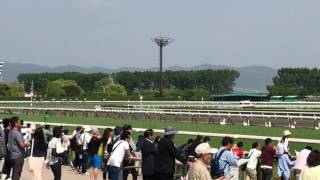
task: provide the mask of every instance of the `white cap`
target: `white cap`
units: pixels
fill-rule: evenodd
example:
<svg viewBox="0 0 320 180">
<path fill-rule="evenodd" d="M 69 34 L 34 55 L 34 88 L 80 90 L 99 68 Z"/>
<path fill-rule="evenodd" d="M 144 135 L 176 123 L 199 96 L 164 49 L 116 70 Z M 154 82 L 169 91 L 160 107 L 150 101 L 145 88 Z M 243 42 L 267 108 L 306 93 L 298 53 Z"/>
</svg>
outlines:
<svg viewBox="0 0 320 180">
<path fill-rule="evenodd" d="M 218 152 L 218 149 L 214 148 L 211 148 L 209 144 L 207 143 L 202 143 L 198 145 L 195 150 L 196 154 L 200 155 L 201 154 L 214 154 Z"/>
</svg>

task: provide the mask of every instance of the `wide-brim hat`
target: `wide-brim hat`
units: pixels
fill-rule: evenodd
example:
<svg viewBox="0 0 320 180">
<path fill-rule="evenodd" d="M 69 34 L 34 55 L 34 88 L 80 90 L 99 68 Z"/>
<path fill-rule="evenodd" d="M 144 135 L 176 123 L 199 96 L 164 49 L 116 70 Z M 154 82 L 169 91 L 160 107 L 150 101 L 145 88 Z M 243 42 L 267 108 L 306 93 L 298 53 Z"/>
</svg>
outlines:
<svg viewBox="0 0 320 180">
<path fill-rule="evenodd" d="M 198 145 L 195 150 L 196 154 L 200 155 L 201 154 L 214 154 L 218 152 L 218 149 L 214 148 L 213 148 L 207 143 L 202 143 Z"/>
<path fill-rule="evenodd" d="M 177 133 L 177 131 L 171 126 L 167 126 L 169 127 L 166 127 L 164 131 L 164 135 L 172 135 Z"/>
<path fill-rule="evenodd" d="M 285 130 L 284 132 L 283 130 L 283 136 L 289 136 L 293 134 L 288 130 Z"/>
</svg>

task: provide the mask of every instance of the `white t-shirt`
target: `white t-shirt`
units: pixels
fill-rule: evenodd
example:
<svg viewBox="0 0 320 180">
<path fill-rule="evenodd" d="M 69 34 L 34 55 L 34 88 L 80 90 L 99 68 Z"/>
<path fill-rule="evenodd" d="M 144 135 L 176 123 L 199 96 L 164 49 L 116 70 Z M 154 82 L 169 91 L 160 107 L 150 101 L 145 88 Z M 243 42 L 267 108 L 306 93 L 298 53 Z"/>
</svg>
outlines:
<svg viewBox="0 0 320 180">
<path fill-rule="evenodd" d="M 256 149 L 251 149 L 249 153 L 250 157 L 247 164 L 247 168 L 250 169 L 254 169 L 252 170 L 256 169 L 258 161 L 258 159 L 261 155 L 262 152 L 260 150 Z"/>
<path fill-rule="evenodd" d="M 288 149 L 289 142 L 287 137 L 286 139 L 285 137 L 284 142 L 280 142 L 282 141 L 280 140 L 277 145 L 276 152 L 277 155 L 281 155 L 286 152 L 289 152 L 289 147 Z"/>
<path fill-rule="evenodd" d="M 88 148 L 88 144 L 90 141 L 92 137 L 88 132 L 83 132 L 85 133 L 82 133 L 79 139 L 78 145 L 79 144 L 80 145 L 82 145 L 83 149 L 83 150 L 87 150 Z"/>
<path fill-rule="evenodd" d="M 129 149 L 129 143 L 127 141 L 121 140 L 117 142 L 116 142 L 113 147 L 113 152 L 112 152 L 107 164 L 108 165 L 112 166 L 121 167 L 121 165 L 123 161 L 126 151 L 130 150 Z"/>
</svg>

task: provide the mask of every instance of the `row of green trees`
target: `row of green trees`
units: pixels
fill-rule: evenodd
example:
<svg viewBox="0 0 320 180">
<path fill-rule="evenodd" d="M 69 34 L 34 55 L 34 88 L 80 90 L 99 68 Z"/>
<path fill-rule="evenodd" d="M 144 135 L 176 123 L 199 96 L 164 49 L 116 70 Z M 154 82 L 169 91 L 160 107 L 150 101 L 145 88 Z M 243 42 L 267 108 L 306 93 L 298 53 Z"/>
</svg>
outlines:
<svg viewBox="0 0 320 180">
<path fill-rule="evenodd" d="M 25 91 L 28 92 L 33 84 L 33 89 L 34 93 L 43 97 L 71 97 L 90 96 L 103 97 L 107 98 L 112 97 L 144 96 L 148 98 L 157 97 L 159 96 L 159 73 L 157 72 L 145 71 L 147 72 L 119 72 L 109 75 L 105 73 L 93 73 L 89 74 L 73 72 L 57 73 L 40 73 L 20 74 L 18 77 L 18 82 L 23 85 Z M 212 93 L 217 94 L 232 92 L 232 89 L 235 84 L 235 80 L 239 77 L 239 73 L 234 70 L 229 70 L 211 70 L 189 71 L 168 71 L 164 72 L 164 96 L 173 99 L 199 99 L 203 98 L 207 99 Z"/>
<path fill-rule="evenodd" d="M 26 92 L 30 92 L 33 83 L 33 93 L 42 97 L 51 97 L 53 98 L 66 97 L 96 96 L 108 98 L 109 97 L 115 97 L 119 96 L 122 97 L 128 95 L 124 87 L 118 84 L 113 84 L 109 79 L 109 75 L 104 73 L 92 73 L 88 74 L 75 72 L 66 72 L 62 73 L 42 73 L 20 74 L 18 77 L 18 82 L 24 85 L 24 89 Z"/>
<path fill-rule="evenodd" d="M 314 68 L 313 69 L 307 68 L 283 68 L 278 70 L 277 74 L 273 79 L 273 85 L 271 85 L 267 86 L 268 92 L 269 90 L 270 95 L 280 95 L 284 96 L 291 95 L 298 95 L 301 97 L 308 95 L 320 95 L 320 69 Z"/>
<path fill-rule="evenodd" d="M 181 90 L 194 89 L 202 89 L 207 91 L 210 93 L 219 94 L 232 92 L 235 81 L 240 75 L 237 71 L 233 70 L 226 69 L 224 70 L 210 70 L 188 71 L 168 71 L 164 72 L 163 77 L 163 87 L 169 89 L 177 89 Z M 152 89 L 153 90 L 158 89 L 159 85 L 159 73 L 157 72 L 145 71 L 147 72 L 122 72 L 114 73 L 112 76 L 115 82 L 120 84 L 124 86 L 130 95 L 136 90 Z"/>
<path fill-rule="evenodd" d="M 0 96 L 13 97 L 20 97 L 24 95 L 24 93 L 25 93 L 23 84 L 15 83 L 3 84 L 5 83 L 0 83 Z"/>
<path fill-rule="evenodd" d="M 155 97 L 159 96 L 159 72 L 145 71 L 147 72 L 118 72 L 110 75 L 105 73 L 93 73 L 89 74 L 73 72 L 57 73 L 48 73 L 20 74 L 18 77 L 18 83 L 4 84 L 0 84 L 0 96 L 21 96 L 25 91 L 29 91 L 33 80 L 35 94 L 41 95 L 45 97 L 76 97 L 81 96 L 116 97 L 142 96 L 147 97 Z M 168 71 L 164 72 L 163 77 L 164 96 L 173 99 L 195 99 L 208 98 L 210 94 L 220 94 L 232 92 L 235 81 L 239 76 L 238 71 L 226 69 L 224 70 L 210 70 L 188 71 Z M 320 96 L 320 69 L 300 68 L 283 68 L 278 70 L 277 74 L 273 79 L 273 84 L 268 86 L 267 89 L 271 95 L 297 95 L 301 96 L 312 95 Z"/>
</svg>

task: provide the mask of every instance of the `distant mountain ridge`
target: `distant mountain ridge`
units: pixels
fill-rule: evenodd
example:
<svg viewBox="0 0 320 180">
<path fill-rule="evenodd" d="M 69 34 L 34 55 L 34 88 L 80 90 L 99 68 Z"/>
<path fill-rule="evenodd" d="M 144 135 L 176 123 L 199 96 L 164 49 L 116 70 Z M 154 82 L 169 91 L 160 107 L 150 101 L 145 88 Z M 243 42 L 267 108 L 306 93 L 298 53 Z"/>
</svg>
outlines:
<svg viewBox="0 0 320 180">
<path fill-rule="evenodd" d="M 240 73 L 240 77 L 237 79 L 236 84 L 234 91 L 249 92 L 266 92 L 266 86 L 272 83 L 272 78 L 276 75 L 277 69 L 265 66 L 252 66 L 236 67 L 219 65 L 205 64 L 190 67 L 172 66 L 164 69 L 167 70 L 177 71 L 180 70 L 193 70 L 216 69 L 235 69 Z M 109 73 L 123 71 L 147 71 L 145 70 L 154 71 L 158 71 L 158 68 L 144 68 L 130 67 L 126 67 L 115 69 L 92 66 L 94 67 L 84 67 L 73 65 L 69 65 L 52 67 L 42 66 L 34 64 L 12 63 L 5 63 L 3 69 L 3 78 L 5 82 L 9 82 L 16 81 L 17 76 L 22 73 L 29 73 L 52 72 L 74 72 L 91 73 L 100 72 Z"/>
</svg>

